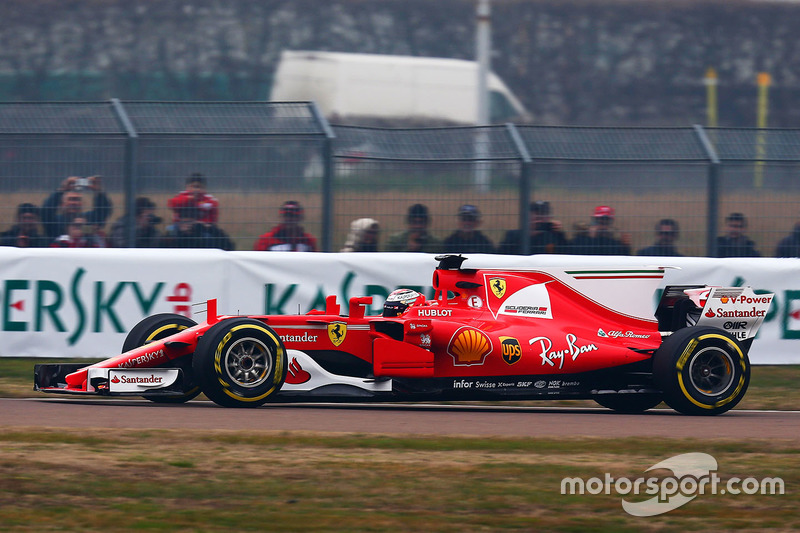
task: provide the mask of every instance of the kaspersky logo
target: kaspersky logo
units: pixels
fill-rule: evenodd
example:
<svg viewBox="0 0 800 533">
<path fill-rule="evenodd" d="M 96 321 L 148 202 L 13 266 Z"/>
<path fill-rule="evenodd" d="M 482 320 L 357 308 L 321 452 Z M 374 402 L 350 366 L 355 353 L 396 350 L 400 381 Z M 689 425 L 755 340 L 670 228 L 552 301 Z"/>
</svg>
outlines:
<svg viewBox="0 0 800 533">
<path fill-rule="evenodd" d="M 191 295 L 191 287 L 184 283 L 177 284 L 171 294 L 164 295 L 166 282 L 157 282 L 148 287 L 136 281 L 124 281 L 114 282 L 85 280 L 86 269 L 77 268 L 66 286 L 51 280 L 5 279 L 2 288 L 2 332 L 44 331 L 69 332 L 68 345 L 75 345 L 86 332 L 98 333 L 109 329 L 120 334 L 133 326 L 123 324 L 117 311 L 117 306 L 123 299 L 128 306 L 131 299 L 138 305 L 141 316 L 150 316 L 156 303 L 164 298 L 174 305 L 175 312 L 187 311 Z"/>
</svg>

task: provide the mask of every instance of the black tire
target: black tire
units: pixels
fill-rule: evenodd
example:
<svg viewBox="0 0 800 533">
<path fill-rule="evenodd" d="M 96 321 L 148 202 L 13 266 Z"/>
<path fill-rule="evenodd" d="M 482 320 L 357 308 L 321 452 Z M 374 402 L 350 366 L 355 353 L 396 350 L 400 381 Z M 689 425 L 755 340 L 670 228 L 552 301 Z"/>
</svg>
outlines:
<svg viewBox="0 0 800 533">
<path fill-rule="evenodd" d="M 123 344 L 122 351 L 125 352 L 138 347 L 174 334 L 197 324 L 196 322 L 180 314 L 162 313 L 148 317 L 139 322 L 128 334 Z M 200 394 L 201 390 L 197 384 L 192 382 L 191 356 L 184 356 L 161 366 L 173 368 L 182 368 L 185 376 L 190 382 L 190 386 L 184 395 L 177 396 L 143 395 L 145 399 L 156 403 L 175 404 L 184 403 L 194 398 Z"/>
<path fill-rule="evenodd" d="M 635 394 L 630 393 L 626 394 L 606 394 L 595 396 L 594 400 L 600 405 L 618 412 L 628 414 L 634 414 L 641 413 L 656 406 L 662 402 L 663 398 L 661 394 Z"/>
<path fill-rule="evenodd" d="M 219 405 L 227 407 L 257 407 L 263 404 L 274 394 L 279 391 L 285 380 L 288 367 L 285 349 L 278 335 L 268 326 L 257 320 L 242 318 L 223 320 L 211 327 L 199 341 L 193 360 L 194 375 L 206 396 Z"/>
<path fill-rule="evenodd" d="M 748 388 L 750 377 L 750 363 L 746 351 L 736 339 L 723 330 L 712 327 L 691 327 L 678 330 L 666 339 L 655 353 L 653 367 L 654 382 L 663 392 L 665 402 L 676 411 L 691 415 L 716 415 L 726 412 L 739 403 Z"/>
</svg>

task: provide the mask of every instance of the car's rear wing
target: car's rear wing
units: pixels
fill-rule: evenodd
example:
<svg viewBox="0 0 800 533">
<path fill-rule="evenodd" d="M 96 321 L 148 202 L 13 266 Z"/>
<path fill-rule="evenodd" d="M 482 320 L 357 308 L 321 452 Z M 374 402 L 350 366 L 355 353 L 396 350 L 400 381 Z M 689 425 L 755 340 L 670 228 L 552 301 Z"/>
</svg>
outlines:
<svg viewBox="0 0 800 533">
<path fill-rule="evenodd" d="M 713 287 L 702 285 L 670 285 L 665 288 L 656 311 L 660 332 L 673 332 L 684 327 L 696 325 L 713 326 L 725 330 L 747 346 L 751 343 L 767 314 L 774 297 L 773 293 L 755 293 L 751 287 Z"/>
</svg>

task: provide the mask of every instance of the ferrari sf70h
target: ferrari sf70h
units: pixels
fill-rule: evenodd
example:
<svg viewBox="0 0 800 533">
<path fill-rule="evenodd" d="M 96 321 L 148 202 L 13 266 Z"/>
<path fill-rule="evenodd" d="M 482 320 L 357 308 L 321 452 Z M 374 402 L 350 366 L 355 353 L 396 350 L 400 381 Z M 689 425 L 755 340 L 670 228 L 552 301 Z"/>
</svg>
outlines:
<svg viewBox="0 0 800 533">
<path fill-rule="evenodd" d="M 642 412 L 662 402 L 684 414 L 715 415 L 728 411 L 744 397 L 750 378 L 749 347 L 771 304 L 773 294 L 756 294 L 750 287 L 666 286 L 657 301 L 656 292 L 668 270 L 662 267 L 625 268 L 505 269 L 463 267 L 463 256 L 441 256 L 433 275 L 434 298 L 428 299 L 413 290 L 399 289 L 387 297 L 382 316 L 365 316 L 371 298 L 351 298 L 345 314 L 334 296 L 328 296 L 325 310 L 314 310 L 304 315 L 248 316 L 217 315 L 216 300 L 208 300 L 205 321 L 199 324 L 179 314 L 159 314 L 144 319 L 129 332 L 120 354 L 95 364 L 42 364 L 35 367 L 35 389 L 44 392 L 102 396 L 139 395 L 155 402 L 183 403 L 202 393 L 216 404 L 229 407 L 256 407 L 270 401 L 412 401 L 591 399 L 608 408 L 627 413 Z"/>
</svg>

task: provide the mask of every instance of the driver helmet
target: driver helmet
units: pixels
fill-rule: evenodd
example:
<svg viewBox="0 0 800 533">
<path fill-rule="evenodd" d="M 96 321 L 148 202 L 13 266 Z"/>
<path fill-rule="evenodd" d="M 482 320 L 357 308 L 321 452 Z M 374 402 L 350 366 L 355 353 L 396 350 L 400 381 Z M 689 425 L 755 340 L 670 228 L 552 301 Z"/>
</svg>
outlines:
<svg viewBox="0 0 800 533">
<path fill-rule="evenodd" d="M 393 291 L 387 298 L 384 304 L 383 317 L 396 317 L 402 315 L 406 310 L 412 306 L 420 304 L 425 301 L 425 296 L 415 290 L 401 288 Z"/>
</svg>

